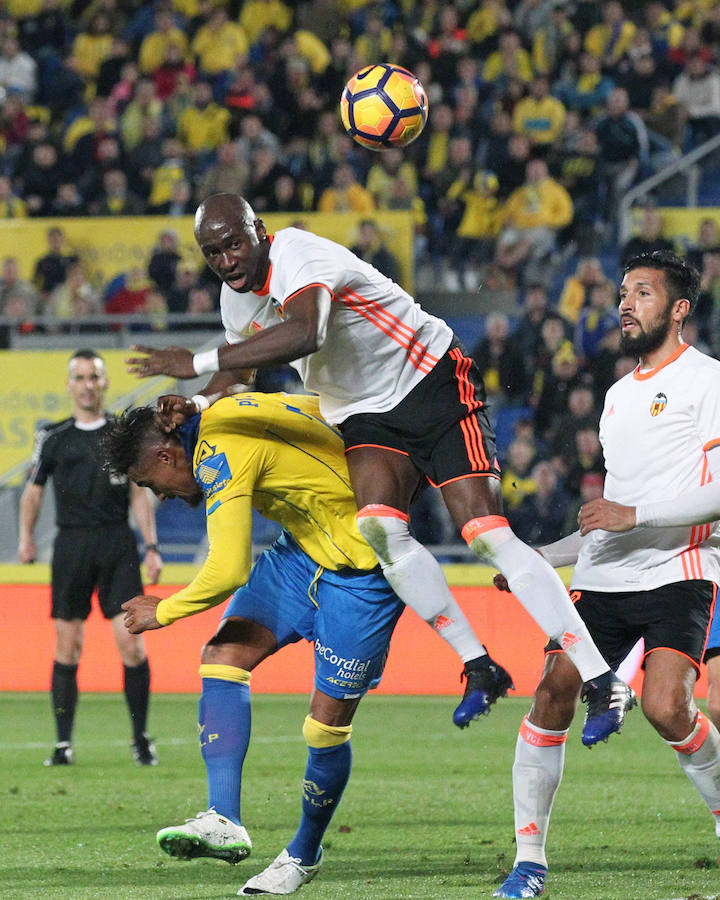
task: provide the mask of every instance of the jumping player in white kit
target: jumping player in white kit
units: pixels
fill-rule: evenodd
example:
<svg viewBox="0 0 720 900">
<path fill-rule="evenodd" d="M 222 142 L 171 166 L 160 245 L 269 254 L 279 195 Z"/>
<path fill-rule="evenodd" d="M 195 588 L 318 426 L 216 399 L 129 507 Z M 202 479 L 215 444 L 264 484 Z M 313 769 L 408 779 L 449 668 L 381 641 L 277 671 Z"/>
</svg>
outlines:
<svg viewBox="0 0 720 900">
<path fill-rule="evenodd" d="M 680 764 L 712 812 L 720 837 L 720 732 L 694 704 L 693 691 L 699 673 L 720 575 L 720 362 L 701 353 L 683 341 L 681 327 L 698 295 L 700 279 L 697 270 L 672 252 L 658 251 L 628 261 L 620 289 L 621 342 L 624 352 L 639 356 L 639 366 L 608 389 L 599 426 L 607 473 L 603 497 L 581 507 L 578 532 L 539 550 L 553 566 L 575 564 L 571 587 L 577 607 L 599 647 L 613 667 L 618 665 L 641 636 L 645 644 L 642 712 L 675 753 Z M 557 643 L 547 645 L 545 668 L 531 709 L 520 728 L 513 771 L 516 850 L 515 867 L 493 897 L 526 898 L 542 895 L 547 871 L 545 844 L 553 800 L 562 776 L 565 741 L 580 691 L 579 677 Z M 505 587 L 501 576 L 496 576 L 497 587 Z"/>
<path fill-rule="evenodd" d="M 484 387 L 478 371 L 445 322 L 424 312 L 406 292 L 341 245 L 299 229 L 284 228 L 271 237 L 246 200 L 234 194 L 217 194 L 205 200 L 196 213 L 195 236 L 209 266 L 222 278 L 221 311 L 229 345 L 197 355 L 181 348 L 135 348 L 148 356 L 128 359 L 130 370 L 143 377 L 164 373 L 183 379 L 222 370 L 191 403 L 173 398 L 162 412 L 171 417 L 206 405 L 234 380 L 233 371 L 289 362 L 297 369 L 307 389 L 318 393 L 323 416 L 342 431 L 361 532 L 376 552 L 386 578 L 398 595 L 454 647 L 465 663 L 466 692 L 454 715 L 455 724 L 463 728 L 513 685 L 507 672 L 489 658 L 451 594 L 439 563 L 410 533 L 408 511 L 412 497 L 424 479 L 438 487 L 457 527 L 478 558 L 502 571 L 519 600 L 548 635 L 566 648 L 584 683 L 588 709 L 583 738 L 588 746 L 618 731 L 634 699 L 632 692 L 608 667 L 570 601 L 562 582 L 550 566 L 512 533 L 503 514 L 494 434 L 486 413 Z"/>
</svg>

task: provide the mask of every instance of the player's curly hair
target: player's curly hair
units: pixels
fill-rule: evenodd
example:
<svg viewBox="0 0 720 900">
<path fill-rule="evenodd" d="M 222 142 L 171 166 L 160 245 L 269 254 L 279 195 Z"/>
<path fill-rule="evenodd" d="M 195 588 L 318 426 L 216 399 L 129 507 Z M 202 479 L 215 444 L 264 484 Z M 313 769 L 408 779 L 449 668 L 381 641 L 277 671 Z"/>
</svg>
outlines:
<svg viewBox="0 0 720 900">
<path fill-rule="evenodd" d="M 120 476 L 127 475 L 129 468 L 137 464 L 144 448 L 152 439 L 166 438 L 157 421 L 155 407 L 145 406 L 126 410 L 111 420 L 102 441 L 102 450 L 105 460 L 105 466 L 112 474 Z"/>
<path fill-rule="evenodd" d="M 692 309 L 698 298 L 700 290 L 700 274 L 695 266 L 684 258 L 669 250 L 659 250 L 652 252 L 639 254 L 625 262 L 623 269 L 623 275 L 636 268 L 650 268 L 663 271 L 668 292 L 670 302 L 680 299 L 687 299 Z"/>
</svg>

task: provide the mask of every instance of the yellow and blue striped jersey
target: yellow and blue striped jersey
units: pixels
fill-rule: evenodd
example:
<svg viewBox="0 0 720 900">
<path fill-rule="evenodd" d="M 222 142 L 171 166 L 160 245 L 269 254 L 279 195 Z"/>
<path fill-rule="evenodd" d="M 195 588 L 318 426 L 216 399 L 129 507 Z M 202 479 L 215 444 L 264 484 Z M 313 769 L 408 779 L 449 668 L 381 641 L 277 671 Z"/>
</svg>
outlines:
<svg viewBox="0 0 720 900">
<path fill-rule="evenodd" d="M 251 506 L 289 531 L 303 551 L 323 568 L 369 570 L 376 568 L 378 559 L 357 529 L 355 505 L 340 434 L 321 418 L 316 396 L 245 393 L 222 399 L 202 414 L 194 439 L 193 472 L 205 495 L 210 553 L 191 585 L 159 603 L 156 618 L 163 625 L 223 601 L 229 594 L 247 581 L 251 566 Z"/>
</svg>

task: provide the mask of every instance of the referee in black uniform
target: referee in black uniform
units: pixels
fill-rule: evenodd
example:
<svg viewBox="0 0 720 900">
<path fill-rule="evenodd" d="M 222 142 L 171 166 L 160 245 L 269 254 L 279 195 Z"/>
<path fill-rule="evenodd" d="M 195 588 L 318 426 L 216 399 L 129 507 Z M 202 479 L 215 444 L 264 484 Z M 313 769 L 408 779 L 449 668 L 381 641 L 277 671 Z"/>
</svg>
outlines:
<svg viewBox="0 0 720 900">
<path fill-rule="evenodd" d="M 32 563 L 37 556 L 33 535 L 48 476 L 52 477 L 55 497 L 57 530 L 52 559 L 52 614 L 56 629 L 56 646 L 51 691 L 58 738 L 53 754 L 44 765 L 73 764 L 72 730 L 78 695 L 77 672 L 83 645 L 85 621 L 90 613 L 92 591 L 97 588 L 102 614 L 110 620 L 124 669 L 124 690 L 132 722 L 134 759 L 141 765 L 157 764 L 154 746 L 146 733 L 150 680 L 150 672 L 142 637 L 130 634 L 124 626 L 121 603 L 143 592 L 136 538 L 128 523 L 128 509 L 132 511 L 144 542 L 146 570 L 151 584 L 157 583 L 163 565 L 158 551 L 153 502 L 148 491 L 124 480 L 111 479 L 104 467 L 101 442 L 108 423 L 103 401 L 109 384 L 103 359 L 93 350 L 78 350 L 69 361 L 67 387 L 74 403 L 71 416 L 38 432 L 31 471 L 20 502 L 19 557 L 22 563 Z"/>
</svg>

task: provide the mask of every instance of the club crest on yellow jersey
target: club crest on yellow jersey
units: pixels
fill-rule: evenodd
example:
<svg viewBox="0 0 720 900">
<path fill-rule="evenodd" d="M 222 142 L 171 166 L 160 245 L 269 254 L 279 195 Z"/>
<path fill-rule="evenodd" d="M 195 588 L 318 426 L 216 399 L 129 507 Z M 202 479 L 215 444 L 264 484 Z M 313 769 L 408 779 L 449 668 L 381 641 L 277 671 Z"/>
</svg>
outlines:
<svg viewBox="0 0 720 900">
<path fill-rule="evenodd" d="M 662 393 L 659 393 L 653 398 L 650 409 L 651 415 L 654 417 L 660 414 L 665 408 L 667 404 L 667 399 L 666 395 Z"/>
<path fill-rule="evenodd" d="M 198 462 L 195 469 L 195 477 L 207 498 L 211 497 L 228 484 L 232 475 L 225 453 L 216 453 L 216 448 L 204 440 L 200 445 L 197 455 Z"/>
</svg>

